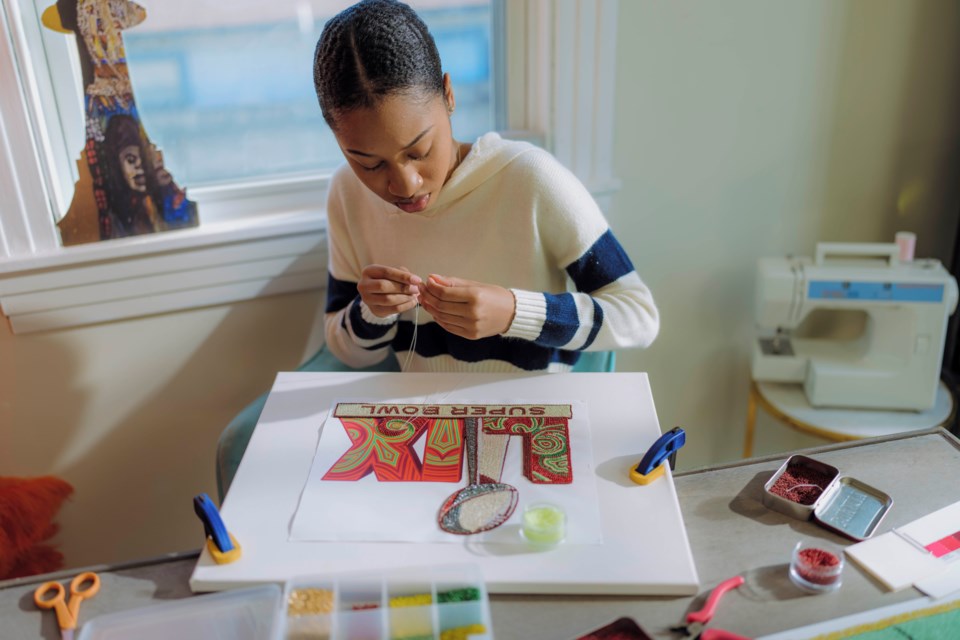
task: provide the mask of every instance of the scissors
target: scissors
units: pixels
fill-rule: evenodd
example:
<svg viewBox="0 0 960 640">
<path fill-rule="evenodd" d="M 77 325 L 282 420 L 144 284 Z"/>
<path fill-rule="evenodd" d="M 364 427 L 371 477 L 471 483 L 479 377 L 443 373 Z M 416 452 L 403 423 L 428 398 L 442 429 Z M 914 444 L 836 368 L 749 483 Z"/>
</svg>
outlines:
<svg viewBox="0 0 960 640">
<path fill-rule="evenodd" d="M 85 572 L 74 577 L 70 584 L 70 597 L 67 603 L 64 586 L 57 581 L 46 582 L 37 587 L 34 593 L 34 601 L 37 606 L 44 609 L 55 609 L 62 640 L 73 640 L 78 617 L 80 604 L 83 600 L 91 598 L 98 593 L 100 586 L 100 579 L 97 573 L 91 572 Z M 88 582 L 89 586 L 81 588 L 83 584 Z"/>
</svg>

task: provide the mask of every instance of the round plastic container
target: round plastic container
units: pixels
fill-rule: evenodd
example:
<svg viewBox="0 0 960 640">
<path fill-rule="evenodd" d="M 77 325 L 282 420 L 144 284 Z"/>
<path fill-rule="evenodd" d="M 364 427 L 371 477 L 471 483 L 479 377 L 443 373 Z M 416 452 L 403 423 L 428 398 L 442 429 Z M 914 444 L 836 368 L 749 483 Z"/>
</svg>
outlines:
<svg viewBox="0 0 960 640">
<path fill-rule="evenodd" d="M 810 542 L 802 541 L 798 542 L 793 551 L 790 565 L 789 574 L 793 583 L 804 590 L 817 593 L 832 591 L 840 587 L 842 580 L 842 573 L 844 564 L 843 551 L 840 546 L 824 541 L 819 540 Z"/>
<path fill-rule="evenodd" d="M 553 546 L 563 541 L 565 537 L 566 515 L 562 508 L 557 505 L 539 502 L 531 504 L 525 507 L 523 514 L 521 532 L 524 538 L 532 544 L 542 546 Z"/>
</svg>

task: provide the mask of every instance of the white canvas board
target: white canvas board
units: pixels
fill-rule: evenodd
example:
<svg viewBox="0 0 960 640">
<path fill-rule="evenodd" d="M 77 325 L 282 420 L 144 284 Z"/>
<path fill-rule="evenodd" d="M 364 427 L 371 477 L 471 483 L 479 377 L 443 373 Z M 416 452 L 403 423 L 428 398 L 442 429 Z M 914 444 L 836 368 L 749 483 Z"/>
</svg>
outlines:
<svg viewBox="0 0 960 640">
<path fill-rule="evenodd" d="M 434 542 L 463 544 L 464 536 L 443 531 L 437 524 L 439 508 L 449 497 L 467 484 L 466 460 L 462 460 L 462 478 L 456 482 L 401 482 L 381 481 L 373 471 L 356 481 L 324 480 L 325 476 L 344 455 L 351 451 L 352 441 L 343 422 L 350 425 L 350 418 L 337 418 L 331 410 L 323 423 L 315 456 L 291 528 L 289 540 L 296 541 L 396 542 Z M 561 404 L 570 408 L 571 417 L 566 422 L 573 482 L 564 484 L 545 484 L 532 482 L 523 473 L 523 445 L 520 436 L 510 436 L 500 480 L 516 489 L 522 505 L 545 502 L 562 507 L 567 519 L 565 542 L 573 544 L 601 544 L 602 538 L 589 418 L 586 405 L 580 401 Z M 482 400 L 451 394 L 440 404 L 426 403 L 421 398 L 361 399 L 336 400 L 332 405 L 396 405 L 413 410 L 419 407 L 442 407 L 465 411 L 471 407 L 476 415 L 483 415 L 485 408 L 504 411 L 508 408 L 541 407 L 547 404 L 528 398 L 512 400 L 488 399 Z M 526 545 L 525 541 L 518 533 L 522 516 L 521 507 L 500 527 L 471 536 L 472 541 Z M 425 437 L 421 435 L 415 442 L 414 455 L 422 462 Z M 481 433 L 479 439 L 481 448 L 488 439 Z"/>
<path fill-rule="evenodd" d="M 300 575 L 473 563 L 477 563 L 490 593 L 690 595 L 698 592 L 698 579 L 671 472 L 645 487 L 629 481 L 628 472 L 661 434 L 648 377 L 640 373 L 499 374 L 279 373 L 222 509 L 224 523 L 243 548 L 238 561 L 217 566 L 204 549 L 189 581 L 194 591 L 214 591 L 271 582 L 280 583 Z M 475 541 L 468 536 L 460 543 L 330 542 L 289 541 L 289 531 L 317 449 L 320 424 L 338 398 L 442 397 L 453 393 L 476 399 L 535 398 L 542 402 L 584 402 L 589 414 L 602 543 L 598 544 L 561 544 L 547 551 L 522 545 Z"/>
</svg>

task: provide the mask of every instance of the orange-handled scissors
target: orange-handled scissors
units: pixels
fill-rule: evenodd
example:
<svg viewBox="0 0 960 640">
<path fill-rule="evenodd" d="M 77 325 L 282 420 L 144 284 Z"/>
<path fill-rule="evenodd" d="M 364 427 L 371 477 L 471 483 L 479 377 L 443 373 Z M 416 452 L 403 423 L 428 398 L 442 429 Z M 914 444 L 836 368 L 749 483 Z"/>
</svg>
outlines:
<svg viewBox="0 0 960 640">
<path fill-rule="evenodd" d="M 73 640 L 79 612 L 80 603 L 85 599 L 91 598 L 98 593 L 100 586 L 100 579 L 97 573 L 85 572 L 74 577 L 70 584 L 70 597 L 67 601 L 64 587 L 61 583 L 54 581 L 44 583 L 37 588 L 34 593 L 34 602 L 38 607 L 46 609 L 55 609 L 62 640 Z M 84 584 L 89 582 L 89 586 L 81 588 Z"/>
</svg>

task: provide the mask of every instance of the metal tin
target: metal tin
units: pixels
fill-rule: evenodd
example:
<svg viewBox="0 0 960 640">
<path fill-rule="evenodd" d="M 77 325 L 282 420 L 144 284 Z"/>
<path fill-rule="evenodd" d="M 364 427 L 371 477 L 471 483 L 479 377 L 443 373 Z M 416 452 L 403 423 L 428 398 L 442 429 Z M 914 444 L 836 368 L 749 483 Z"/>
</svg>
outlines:
<svg viewBox="0 0 960 640">
<path fill-rule="evenodd" d="M 821 526 L 856 541 L 861 541 L 871 537 L 886 514 L 892 506 L 893 500 L 889 495 L 854 478 L 840 475 L 840 470 L 833 466 L 800 454 L 796 454 L 787 459 L 765 484 L 762 502 L 768 508 L 801 520 L 812 520 Z M 804 470 L 824 475 L 816 484 L 824 489 L 811 504 L 803 504 L 778 495 L 771 490 L 789 468 L 795 474 L 802 474 Z"/>
<path fill-rule="evenodd" d="M 805 469 L 826 476 L 826 481 L 822 487 L 821 497 L 834 484 L 840 473 L 837 468 L 804 455 L 796 454 L 789 457 L 764 486 L 762 501 L 766 507 L 792 517 L 803 520 L 809 520 L 813 515 L 815 507 L 820 498 L 809 504 L 805 504 L 783 497 L 772 492 L 772 488 L 788 469 L 795 473 L 802 473 Z"/>
<path fill-rule="evenodd" d="M 861 541 L 871 537 L 886 514 L 892 506 L 893 500 L 889 495 L 851 477 L 841 476 L 821 497 L 816 503 L 813 515 L 818 524 L 854 540 Z"/>
</svg>

